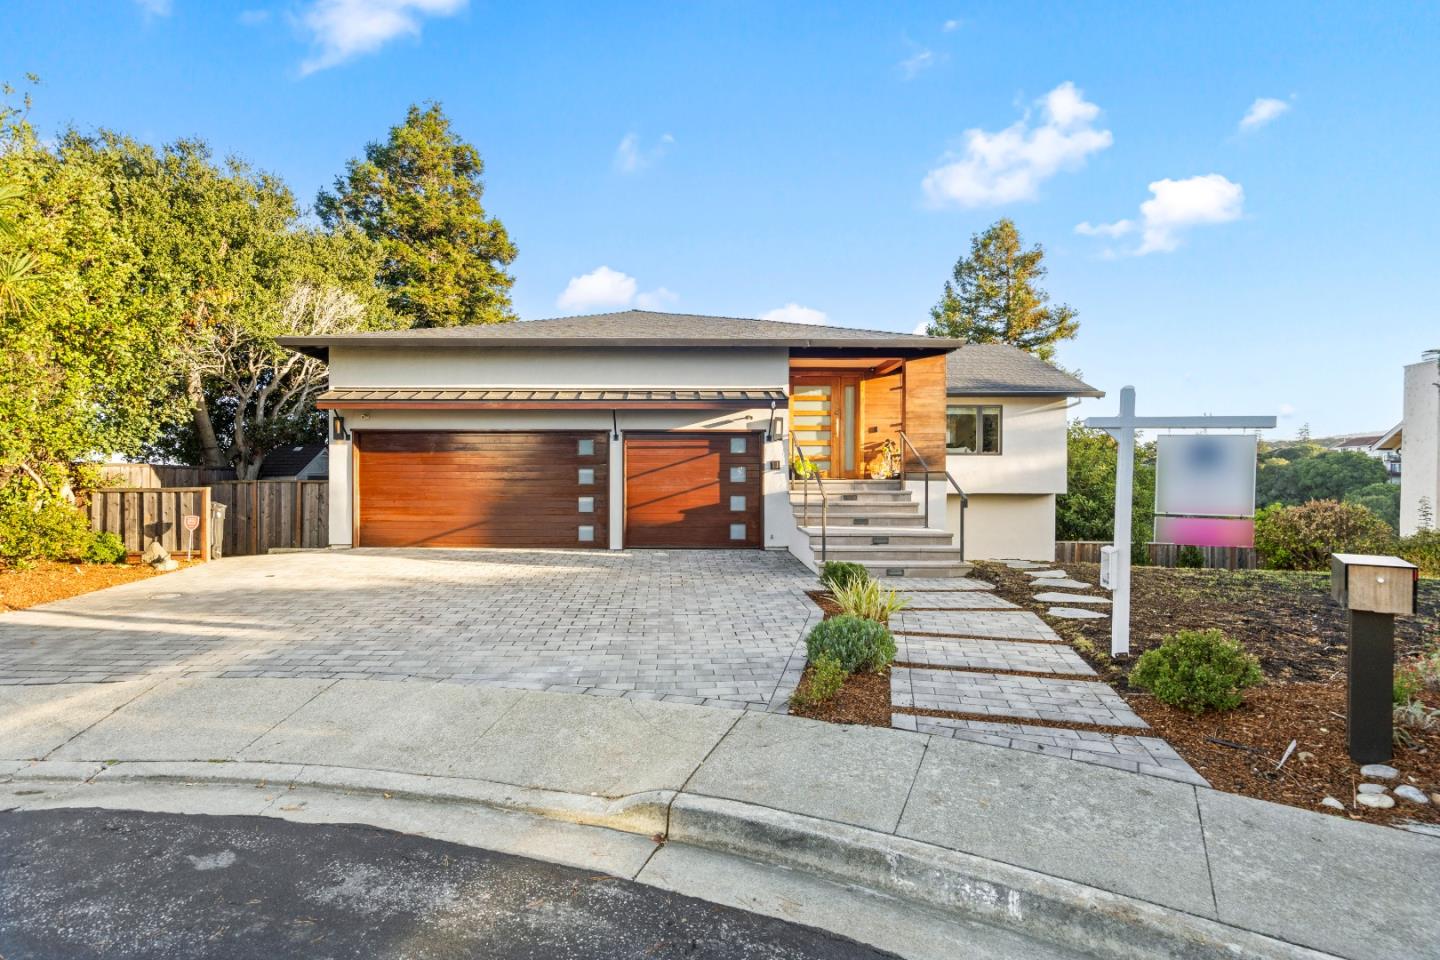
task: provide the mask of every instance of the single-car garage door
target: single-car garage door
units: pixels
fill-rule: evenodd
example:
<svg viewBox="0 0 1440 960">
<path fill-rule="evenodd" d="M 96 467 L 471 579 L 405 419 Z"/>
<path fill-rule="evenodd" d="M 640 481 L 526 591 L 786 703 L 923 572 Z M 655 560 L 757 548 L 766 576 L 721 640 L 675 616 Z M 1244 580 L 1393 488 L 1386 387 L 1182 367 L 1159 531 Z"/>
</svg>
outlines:
<svg viewBox="0 0 1440 960">
<path fill-rule="evenodd" d="M 358 488 L 358 545 L 380 547 L 607 547 L 608 444 L 604 432 L 416 432 L 362 431 L 356 433 Z"/>
<path fill-rule="evenodd" d="M 758 435 L 712 434 L 629 435 L 625 441 L 625 546 L 632 547 L 761 547 L 761 444 Z"/>
</svg>

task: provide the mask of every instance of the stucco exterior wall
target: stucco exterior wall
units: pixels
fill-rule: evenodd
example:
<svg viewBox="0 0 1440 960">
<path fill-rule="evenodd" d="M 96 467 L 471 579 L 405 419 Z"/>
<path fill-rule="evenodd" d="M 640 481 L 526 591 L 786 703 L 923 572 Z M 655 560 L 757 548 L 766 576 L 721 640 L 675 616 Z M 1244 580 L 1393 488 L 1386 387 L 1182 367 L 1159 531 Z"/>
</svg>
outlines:
<svg viewBox="0 0 1440 960">
<path fill-rule="evenodd" d="M 554 388 L 580 389 L 613 387 L 784 388 L 788 383 L 788 349 L 781 348 L 705 350 L 695 349 L 587 348 L 583 349 L 479 348 L 452 346 L 442 348 L 408 349 L 333 347 L 330 354 L 330 386 L 337 388 L 379 387 Z"/>
<path fill-rule="evenodd" d="M 950 405 L 1002 406 L 1001 454 L 946 455 L 947 468 L 967 494 L 1058 494 L 1066 491 L 1066 448 L 1067 402 L 1064 398 L 1018 398 L 999 400 L 993 397 L 952 397 L 946 401 Z"/>
<path fill-rule="evenodd" d="M 1403 423 L 1400 518 L 1400 534 L 1411 535 L 1420 527 L 1423 502 L 1428 502 L 1432 524 L 1440 524 L 1440 385 L 1440 370 L 1433 361 L 1406 365 L 1403 407 Z"/>
<path fill-rule="evenodd" d="M 1032 495 L 972 494 L 965 512 L 965 560 L 1022 559 L 1048 563 L 1053 562 L 1055 555 L 1055 496 L 1051 494 Z M 958 532 L 960 520 L 960 496 L 950 496 L 948 502 L 948 529 Z"/>
</svg>

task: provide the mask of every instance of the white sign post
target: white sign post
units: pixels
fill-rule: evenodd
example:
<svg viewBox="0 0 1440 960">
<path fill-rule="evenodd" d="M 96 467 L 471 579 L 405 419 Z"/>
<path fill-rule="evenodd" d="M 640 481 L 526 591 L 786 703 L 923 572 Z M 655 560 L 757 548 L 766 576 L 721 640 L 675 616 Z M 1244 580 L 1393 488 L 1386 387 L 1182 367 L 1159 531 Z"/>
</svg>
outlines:
<svg viewBox="0 0 1440 960">
<path fill-rule="evenodd" d="M 1091 417 L 1084 421 L 1086 427 L 1106 430 L 1118 443 L 1115 499 L 1113 565 L 1111 569 L 1112 608 L 1111 612 L 1112 626 L 1111 656 L 1120 656 L 1129 654 L 1131 555 L 1133 501 L 1133 467 L 1136 429 L 1252 429 L 1275 428 L 1276 417 L 1210 416 L 1186 417 L 1138 417 L 1135 413 L 1135 388 L 1127 385 L 1121 389 L 1119 415 L 1115 417 Z"/>
<path fill-rule="evenodd" d="M 197 515 L 185 515 L 183 518 L 183 525 L 187 533 L 187 561 L 192 559 L 193 549 L 193 541 L 194 533 L 200 525 L 200 517 Z"/>
</svg>

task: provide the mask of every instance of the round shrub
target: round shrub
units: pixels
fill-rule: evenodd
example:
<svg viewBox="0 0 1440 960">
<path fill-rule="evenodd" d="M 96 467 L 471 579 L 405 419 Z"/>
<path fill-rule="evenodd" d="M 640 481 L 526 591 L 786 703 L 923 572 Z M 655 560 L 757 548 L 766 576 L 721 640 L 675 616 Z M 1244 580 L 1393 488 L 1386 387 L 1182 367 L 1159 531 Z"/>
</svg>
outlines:
<svg viewBox="0 0 1440 960">
<path fill-rule="evenodd" d="M 807 657 L 814 664 L 826 656 L 834 658 L 846 672 L 854 672 L 861 669 L 880 670 L 894 660 L 898 649 L 887 627 L 875 621 L 848 615 L 842 615 L 825 620 L 812 629 L 806 639 Z"/>
<path fill-rule="evenodd" d="M 822 566 L 821 579 L 824 584 L 832 590 L 844 589 L 869 580 L 870 576 L 868 570 L 862 565 L 858 563 L 839 561 L 828 561 Z"/>
<path fill-rule="evenodd" d="M 1400 540 L 1397 545 L 1396 554 L 1419 567 L 1421 577 L 1440 577 L 1440 529 L 1420 529 L 1415 533 Z"/>
<path fill-rule="evenodd" d="M 1147 650 L 1139 659 L 1129 675 L 1129 684 L 1153 693 L 1161 702 L 1198 714 L 1207 709 L 1222 710 L 1233 709 L 1242 703 L 1241 690 L 1261 682 L 1263 678 L 1258 660 L 1216 628 L 1198 631 L 1183 630 L 1165 639 L 1160 647 Z"/>
<path fill-rule="evenodd" d="M 127 552 L 122 540 L 116 533 L 106 531 L 97 533 L 87 547 L 84 558 L 86 562 L 94 564 L 114 564 L 123 563 L 126 558 Z"/>
<path fill-rule="evenodd" d="M 1297 570 L 1328 570 L 1330 554 L 1340 552 L 1367 554 L 1388 552 L 1393 545 L 1393 531 L 1383 519 L 1361 505 L 1331 500 L 1316 500 L 1296 506 L 1273 505 L 1258 512 L 1255 525 L 1255 545 L 1262 564 L 1267 568 Z"/>
</svg>

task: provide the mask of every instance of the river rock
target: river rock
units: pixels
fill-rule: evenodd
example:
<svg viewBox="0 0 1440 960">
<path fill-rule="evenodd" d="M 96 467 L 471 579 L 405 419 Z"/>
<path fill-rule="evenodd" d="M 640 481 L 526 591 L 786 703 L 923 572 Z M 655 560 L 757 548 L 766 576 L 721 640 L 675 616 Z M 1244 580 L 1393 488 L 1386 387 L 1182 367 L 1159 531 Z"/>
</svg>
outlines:
<svg viewBox="0 0 1440 960">
<path fill-rule="evenodd" d="M 1413 803 L 1424 805 L 1430 803 L 1429 799 L 1423 791 L 1416 787 L 1407 784 L 1396 787 L 1394 791 L 1395 795 Z"/>
<path fill-rule="evenodd" d="M 1358 788 L 1359 794 L 1382 794 L 1388 790 L 1384 785 L 1375 783 L 1361 783 Z"/>
<path fill-rule="evenodd" d="M 1357 797 L 1357 801 L 1362 805 L 1379 809 L 1387 809 L 1393 807 L 1395 802 L 1393 798 L 1387 794 L 1362 793 Z"/>
<path fill-rule="evenodd" d="M 1368 764 L 1361 767 L 1360 773 L 1362 777 L 1370 778 L 1392 780 L 1397 778 L 1399 774 L 1398 770 L 1391 766 L 1384 764 Z"/>
<path fill-rule="evenodd" d="M 1326 796 L 1321 800 L 1320 805 L 1342 811 L 1346 809 L 1344 804 L 1339 800 L 1332 796 Z"/>
</svg>

